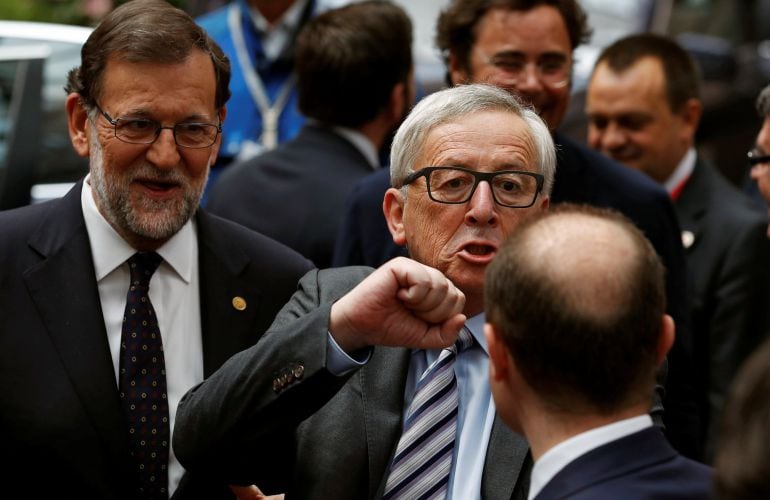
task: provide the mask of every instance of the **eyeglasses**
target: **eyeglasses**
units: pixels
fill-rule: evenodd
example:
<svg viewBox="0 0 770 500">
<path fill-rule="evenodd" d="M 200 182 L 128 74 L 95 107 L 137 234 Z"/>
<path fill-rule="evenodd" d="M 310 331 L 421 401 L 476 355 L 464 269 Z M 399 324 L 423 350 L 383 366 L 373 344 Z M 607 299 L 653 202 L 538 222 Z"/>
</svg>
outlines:
<svg viewBox="0 0 770 500">
<path fill-rule="evenodd" d="M 179 146 L 187 148 L 207 148 L 214 144 L 218 135 L 221 131 L 221 123 L 217 125 L 209 123 L 185 122 L 176 124 L 172 126 L 163 126 L 158 122 L 142 118 L 120 118 L 114 119 L 107 114 L 99 105 L 95 103 L 97 109 L 101 114 L 114 128 L 115 137 L 123 142 L 133 144 L 151 144 L 157 139 L 164 128 L 172 130 L 175 142 Z"/>
<path fill-rule="evenodd" d="M 543 187 L 544 177 L 540 174 L 529 172 L 513 171 L 481 172 L 459 167 L 426 167 L 410 174 L 404 181 L 402 185 L 408 185 L 421 177 L 425 177 L 428 194 L 431 200 L 441 203 L 450 204 L 460 204 L 468 202 L 472 197 L 479 183 L 485 181 L 490 185 L 493 198 L 498 205 L 513 208 L 526 208 L 532 206 Z"/>
<path fill-rule="evenodd" d="M 571 67 L 568 55 L 557 53 L 544 53 L 535 61 L 527 61 L 521 54 L 504 52 L 490 56 L 478 50 L 476 52 L 483 62 L 494 67 L 506 76 L 508 84 L 513 85 L 526 78 L 527 66 L 533 65 L 538 79 L 546 85 L 553 88 L 560 88 L 569 84 Z"/>
<path fill-rule="evenodd" d="M 747 154 L 748 162 L 750 166 L 754 166 L 760 164 L 770 164 L 770 155 L 765 154 L 764 152 L 757 149 L 751 149 Z"/>
</svg>

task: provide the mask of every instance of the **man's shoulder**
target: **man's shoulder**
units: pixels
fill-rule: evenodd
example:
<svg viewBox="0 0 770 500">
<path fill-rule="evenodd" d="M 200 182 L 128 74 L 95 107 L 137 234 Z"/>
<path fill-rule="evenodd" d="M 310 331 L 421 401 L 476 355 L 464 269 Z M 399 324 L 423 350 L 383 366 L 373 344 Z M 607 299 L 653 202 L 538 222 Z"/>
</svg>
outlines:
<svg viewBox="0 0 770 500">
<path fill-rule="evenodd" d="M 228 28 L 227 19 L 230 5 L 228 4 L 202 15 L 195 20 L 197 24 L 204 28 L 210 36 L 216 40 L 218 40 L 226 34 L 228 33 Z"/>
<path fill-rule="evenodd" d="M 648 428 L 600 446 L 577 458 L 558 473 L 536 498 L 540 500 L 569 497 L 575 499 L 612 498 L 621 497 L 631 500 L 666 498 L 676 492 L 675 498 L 688 499 L 710 499 L 711 481 L 711 468 L 684 457 L 677 453 L 666 440 L 658 428 Z M 686 491 L 682 490 L 682 484 L 688 485 Z"/>
<path fill-rule="evenodd" d="M 767 216 L 749 197 L 748 195 L 729 182 L 714 166 L 709 163 L 699 160 L 696 167 L 695 175 L 703 179 L 703 188 L 709 192 L 703 194 L 707 197 L 711 213 L 732 223 L 744 226 L 767 225 Z M 682 196 L 682 200 L 686 200 L 686 190 Z"/>
<path fill-rule="evenodd" d="M 263 262 L 271 263 L 280 268 L 291 268 L 307 270 L 313 267 L 307 259 L 294 250 L 283 244 L 258 232 L 237 223 L 200 209 L 197 216 L 200 243 L 218 253 L 230 254 L 234 252 L 240 253 L 252 259 L 258 259 Z"/>
<path fill-rule="evenodd" d="M 644 174 L 631 168 L 626 167 L 606 156 L 562 135 L 557 135 L 557 179 L 561 176 L 568 180 L 571 176 L 580 175 L 582 181 L 591 185 L 591 191 L 596 198 L 623 203 L 645 203 L 655 200 L 668 199 L 665 190 Z"/>
</svg>

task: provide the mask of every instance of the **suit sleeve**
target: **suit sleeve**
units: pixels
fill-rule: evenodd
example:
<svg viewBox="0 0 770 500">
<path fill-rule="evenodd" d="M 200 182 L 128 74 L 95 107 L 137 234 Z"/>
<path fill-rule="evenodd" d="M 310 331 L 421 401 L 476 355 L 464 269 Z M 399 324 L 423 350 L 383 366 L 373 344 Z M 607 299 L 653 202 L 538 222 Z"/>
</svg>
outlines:
<svg viewBox="0 0 770 500">
<path fill-rule="evenodd" d="M 293 462 L 293 434 L 297 425 L 324 405 L 344 384 L 350 375 L 335 377 L 326 368 L 326 344 L 331 303 L 353 287 L 368 271 L 349 268 L 345 270 L 311 271 L 302 278 L 297 291 L 276 317 L 275 321 L 256 345 L 234 356 L 209 378 L 189 391 L 179 403 L 173 438 L 173 450 L 183 466 L 191 472 L 213 476 L 229 484 L 257 484 L 266 492 L 285 491 L 290 473 L 288 465 Z"/>
<path fill-rule="evenodd" d="M 710 417 L 707 442 L 713 448 L 721 413 L 729 386 L 741 364 L 767 336 L 770 321 L 770 242 L 766 235 L 766 222 L 758 219 L 755 224 L 749 225 L 733 237 L 714 288 L 714 304 L 710 321 L 709 348 L 708 413 Z"/>
</svg>

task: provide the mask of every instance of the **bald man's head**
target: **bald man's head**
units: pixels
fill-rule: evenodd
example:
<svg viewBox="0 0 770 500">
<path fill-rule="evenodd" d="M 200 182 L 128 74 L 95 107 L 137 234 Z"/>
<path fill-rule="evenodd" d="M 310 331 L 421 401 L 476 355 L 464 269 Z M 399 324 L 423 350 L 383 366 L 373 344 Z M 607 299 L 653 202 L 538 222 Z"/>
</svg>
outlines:
<svg viewBox="0 0 770 500">
<path fill-rule="evenodd" d="M 515 233 L 487 270 L 485 294 L 487 318 L 500 332 L 523 378 L 550 404 L 566 408 L 590 407 L 607 413 L 651 396 L 658 354 L 658 342 L 665 301 L 663 268 L 652 246 L 634 225 L 618 214 L 592 208 L 564 205 L 540 217 L 524 224 Z"/>
</svg>

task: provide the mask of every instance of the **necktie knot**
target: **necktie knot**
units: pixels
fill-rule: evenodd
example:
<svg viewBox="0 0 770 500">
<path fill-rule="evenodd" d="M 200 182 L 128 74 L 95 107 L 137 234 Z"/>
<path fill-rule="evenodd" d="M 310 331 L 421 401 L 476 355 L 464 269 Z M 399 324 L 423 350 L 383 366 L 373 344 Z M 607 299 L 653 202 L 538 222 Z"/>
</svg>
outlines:
<svg viewBox="0 0 770 500">
<path fill-rule="evenodd" d="M 148 287 L 152 276 L 162 261 L 162 257 L 154 252 L 138 252 L 128 259 L 129 268 L 131 277 L 131 285 L 140 286 Z"/>
<path fill-rule="evenodd" d="M 473 345 L 474 341 L 474 337 L 470 331 L 467 327 L 463 327 L 459 334 L 459 335 L 453 346 L 456 353 L 458 354 L 469 348 Z"/>
</svg>

